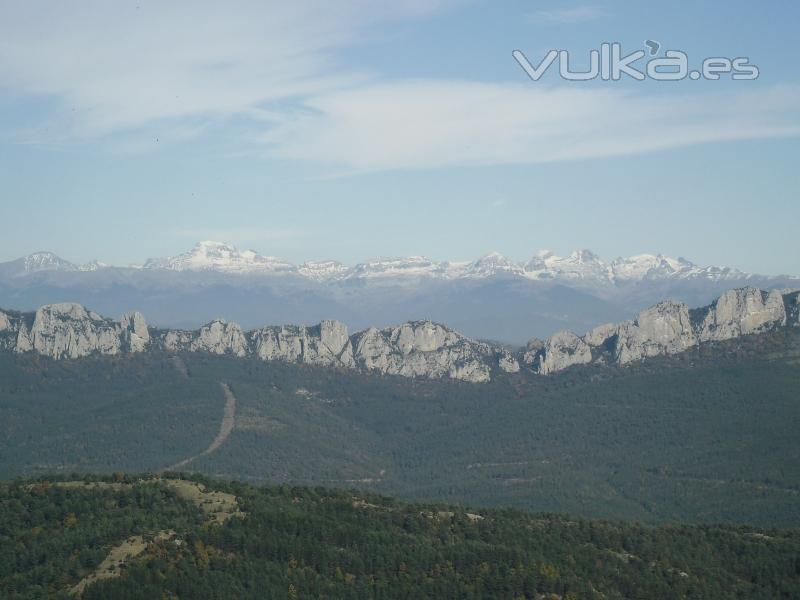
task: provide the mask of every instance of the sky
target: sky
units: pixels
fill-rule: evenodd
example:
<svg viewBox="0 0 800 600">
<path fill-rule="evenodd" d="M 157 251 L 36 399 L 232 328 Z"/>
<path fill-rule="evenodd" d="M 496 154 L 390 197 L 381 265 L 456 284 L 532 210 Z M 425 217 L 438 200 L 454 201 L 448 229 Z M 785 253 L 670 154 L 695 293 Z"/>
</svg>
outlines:
<svg viewBox="0 0 800 600">
<path fill-rule="evenodd" d="M 73 262 L 142 263 L 147 257 L 175 255 L 208 238 L 290 260 L 337 259 L 349 264 L 379 256 L 425 255 L 435 259 L 470 260 L 494 250 L 523 261 L 544 247 L 561 254 L 585 247 L 606 258 L 654 252 L 766 274 L 800 274 L 798 190 L 800 186 L 800 40 L 796 34 L 800 5 L 794 2 L 748 3 L 539 2 L 528 0 L 401 0 L 389 3 L 360 0 L 276 2 L 49 2 L 8 0 L 0 10 L 0 262 L 47 249 Z M 604 42 L 620 42 L 624 55 L 645 48 L 644 40 L 657 40 L 661 57 L 667 49 L 685 51 L 692 69 L 708 57 L 745 57 L 760 70 L 756 80 L 610 81 L 564 81 L 554 64 L 540 80 L 532 81 L 511 55 L 521 49 L 535 66 L 550 49 L 567 50 L 576 70 L 589 67 L 589 52 Z"/>
</svg>

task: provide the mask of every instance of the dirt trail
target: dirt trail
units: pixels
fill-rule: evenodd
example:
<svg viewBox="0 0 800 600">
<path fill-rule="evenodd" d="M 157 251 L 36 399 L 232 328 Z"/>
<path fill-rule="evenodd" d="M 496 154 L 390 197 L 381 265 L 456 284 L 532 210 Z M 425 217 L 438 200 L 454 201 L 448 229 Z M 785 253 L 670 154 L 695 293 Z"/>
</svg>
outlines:
<svg viewBox="0 0 800 600">
<path fill-rule="evenodd" d="M 236 399 L 228 385 L 224 383 L 220 383 L 226 399 L 223 418 L 221 422 L 219 433 L 206 450 L 196 455 L 183 460 L 169 467 L 164 470 L 178 470 L 193 461 L 199 458 L 210 454 L 219 448 L 227 439 L 233 430 L 235 422 L 236 403 Z"/>
<path fill-rule="evenodd" d="M 107 556 L 94 572 L 84 578 L 69 590 L 70 594 L 80 596 L 86 587 L 97 581 L 120 576 L 125 564 L 139 556 L 147 549 L 148 543 L 143 536 L 137 535 L 130 537 L 118 545 L 112 548 Z M 175 537 L 175 531 L 168 530 L 159 532 L 151 538 L 156 541 L 164 541 Z"/>
<path fill-rule="evenodd" d="M 77 481 L 55 482 L 49 485 L 63 488 L 89 490 L 93 489 L 130 490 L 136 485 L 145 484 L 165 485 L 174 491 L 178 497 L 195 505 L 203 514 L 208 524 L 221 524 L 232 518 L 244 518 L 247 514 L 241 511 L 236 496 L 232 494 L 208 489 L 201 483 L 177 479 L 157 479 L 140 480 L 136 483 L 94 482 Z M 133 535 L 111 548 L 107 556 L 96 569 L 69 590 L 70 594 L 81 598 L 85 588 L 97 581 L 120 576 L 127 564 L 144 554 L 150 542 L 163 542 L 171 540 L 178 545 L 186 542 L 173 530 L 163 530 L 149 535 Z M 226 398 L 234 396 L 226 394 Z"/>
</svg>

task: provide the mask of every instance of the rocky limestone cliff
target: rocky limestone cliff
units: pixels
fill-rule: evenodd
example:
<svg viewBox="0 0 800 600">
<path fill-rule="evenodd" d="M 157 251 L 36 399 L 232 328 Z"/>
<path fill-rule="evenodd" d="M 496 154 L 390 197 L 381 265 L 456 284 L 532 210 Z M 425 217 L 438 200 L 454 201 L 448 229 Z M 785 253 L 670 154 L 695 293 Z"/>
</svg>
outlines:
<svg viewBox="0 0 800 600">
<path fill-rule="evenodd" d="M 78 304 L 62 303 L 43 306 L 37 310 L 31 321 L 27 315 L 2 313 L 0 331 L 15 333 L 13 344 L 7 343 L 7 348 L 17 352 L 33 351 L 56 359 L 80 357 L 95 353 L 111 355 L 123 352 L 142 352 L 149 342 L 149 332 L 142 316 L 138 313 L 127 314 L 118 322 L 104 318 Z"/>
<path fill-rule="evenodd" d="M 340 366 L 353 369 L 355 365 L 351 341 L 345 324 L 331 320 L 324 320 L 316 327 L 293 326 L 267 327 L 250 332 L 255 355 L 264 360 L 280 360 L 290 362 L 300 362 L 308 364 Z"/>
<path fill-rule="evenodd" d="M 697 344 L 698 339 L 693 330 L 688 307 L 682 303 L 671 301 L 666 301 L 639 313 L 635 320 L 625 322 L 619 325 L 616 332 L 617 337 L 614 352 L 614 360 L 619 364 L 624 364 L 650 357 L 681 352 Z"/>
<path fill-rule="evenodd" d="M 777 290 L 766 292 L 753 288 L 741 288 L 726 292 L 706 309 L 699 333 L 700 341 L 718 341 L 758 332 L 786 324 L 787 316 L 782 294 Z"/>
<path fill-rule="evenodd" d="M 785 308 L 787 316 L 787 322 L 795 326 L 800 326 L 800 291 L 796 290 L 786 290 L 784 293 Z"/>
<path fill-rule="evenodd" d="M 416 377 L 447 377 L 472 382 L 489 382 L 494 365 L 504 372 L 515 372 L 519 370 L 519 362 L 507 352 L 484 343 L 471 340 L 439 324 L 428 321 L 417 321 L 381 330 L 371 328 L 353 336 L 354 353 L 357 363 L 367 370 L 388 374 Z"/>
<path fill-rule="evenodd" d="M 217 319 L 194 331 L 150 329 L 141 313 L 127 313 L 118 322 L 102 317 L 78 304 L 54 304 L 41 307 L 34 314 L 0 310 L 0 350 L 22 353 L 33 352 L 55 359 L 74 359 L 94 354 L 111 355 L 157 350 L 172 352 L 197 352 L 335 367 L 409 377 L 448 378 L 477 383 L 490 381 L 496 373 L 516 373 L 522 368 L 546 375 L 580 364 L 606 364 L 625 365 L 651 357 L 678 353 L 702 343 L 709 343 L 800 324 L 800 290 L 764 291 L 753 288 L 744 288 L 727 291 L 711 305 L 691 311 L 684 303 L 667 300 L 639 313 L 636 318 L 616 324 L 601 325 L 582 336 L 564 330 L 543 341 L 534 338 L 517 355 L 493 344 L 472 340 L 440 324 L 429 321 L 416 321 L 382 329 L 371 328 L 349 336 L 346 325 L 329 319 L 311 327 L 293 325 L 265 327 L 245 332 L 238 324 Z"/>
<path fill-rule="evenodd" d="M 558 371 L 577 364 L 586 364 L 592 361 L 591 347 L 581 338 L 569 331 L 561 331 L 548 338 L 539 352 L 538 372 L 545 375 Z"/>
<path fill-rule="evenodd" d="M 0 311 L 0 348 L 17 352 L 34 352 L 54 359 L 79 358 L 94 354 L 109 355 L 138 352 L 151 348 L 174 352 L 200 352 L 241 357 L 254 356 L 262 360 L 292 362 L 372 371 L 402 376 L 435 378 L 446 377 L 473 382 L 489 381 L 493 371 L 515 372 L 520 369 L 516 358 L 508 352 L 485 343 L 472 341 L 441 325 L 425 321 L 410 323 L 380 331 L 372 329 L 350 336 L 344 324 L 329 319 L 310 327 L 293 325 L 266 327 L 246 332 L 237 324 L 220 319 L 212 321 L 195 331 L 177 330 L 150 330 L 140 312 L 125 314 L 118 323 L 102 317 L 77 304 L 55 304 L 42 307 L 34 315 Z"/>
<path fill-rule="evenodd" d="M 150 341 L 150 337 L 149 330 L 143 315 L 138 312 L 134 312 L 123 315 L 120 322 L 123 333 L 123 340 L 122 338 L 123 347 L 127 347 L 130 352 L 140 352 L 145 350 Z"/>
<path fill-rule="evenodd" d="M 684 303 L 667 300 L 639 313 L 635 319 L 617 324 L 602 325 L 580 337 L 569 331 L 559 332 L 544 342 L 532 339 L 524 356 L 524 362 L 543 375 L 563 370 L 575 364 L 604 363 L 623 365 L 651 357 L 682 352 L 701 343 L 720 341 L 771 330 L 788 325 L 797 325 L 800 318 L 800 294 L 796 291 L 765 291 L 749 287 L 727 291 L 711 305 L 691 311 Z"/>
<path fill-rule="evenodd" d="M 241 357 L 249 355 L 249 345 L 244 333 L 238 324 L 219 319 L 201 327 L 197 335 L 190 344 L 188 350 L 195 352 L 206 352 L 214 354 L 229 354 Z"/>
</svg>

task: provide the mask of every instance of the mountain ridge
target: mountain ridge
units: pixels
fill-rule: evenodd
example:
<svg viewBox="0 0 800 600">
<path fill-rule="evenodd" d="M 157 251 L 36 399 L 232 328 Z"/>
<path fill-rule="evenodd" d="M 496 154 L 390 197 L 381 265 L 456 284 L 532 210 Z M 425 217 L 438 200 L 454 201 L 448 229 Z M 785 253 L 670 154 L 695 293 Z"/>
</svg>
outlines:
<svg viewBox="0 0 800 600">
<path fill-rule="evenodd" d="M 771 277 L 749 273 L 725 266 L 700 266 L 682 257 L 674 258 L 658 254 L 639 254 L 607 261 L 587 249 L 575 250 L 565 257 L 561 257 L 548 250 L 540 250 L 528 261 L 515 261 L 497 252 L 490 252 L 472 261 L 438 261 L 422 256 L 394 257 L 379 257 L 347 266 L 336 260 L 312 260 L 297 265 L 273 256 L 263 255 L 253 250 L 240 250 L 233 244 L 208 240 L 196 243 L 193 248 L 176 256 L 147 259 L 142 265 L 115 266 L 95 261 L 80 265 L 68 261 L 51 252 L 38 252 L 0 265 L 19 263 L 20 268 L 15 274 L 19 276 L 41 271 L 88 271 L 106 268 L 178 271 L 214 271 L 233 274 L 285 275 L 289 274 L 321 281 L 391 277 L 430 277 L 443 279 L 478 278 L 505 275 L 534 280 L 583 280 L 613 284 L 650 279 L 707 279 L 715 281 L 753 277 Z M 785 274 L 773 277 L 790 277 Z"/>
<path fill-rule="evenodd" d="M 501 345 L 471 339 L 432 320 L 419 320 L 381 329 L 371 327 L 351 335 L 345 323 L 325 319 L 315 326 L 293 325 L 266 326 L 246 331 L 236 323 L 217 318 L 196 330 L 157 329 L 148 327 L 141 312 L 127 313 L 115 322 L 75 303 L 46 304 L 33 313 L 0 310 L 0 350 L 37 353 L 56 359 L 74 359 L 96 353 L 109 355 L 141 352 L 153 348 L 173 352 L 202 352 L 343 368 L 410 377 L 447 378 L 476 383 L 489 382 L 496 373 L 515 373 L 524 368 L 545 376 L 575 365 L 595 363 L 621 366 L 653 357 L 679 353 L 698 345 L 772 330 L 782 327 L 800 325 L 800 290 L 768 291 L 747 287 L 729 290 L 708 306 L 692 309 L 682 302 L 667 299 L 645 310 L 632 319 L 598 326 L 581 336 L 564 329 L 543 341 L 533 337 L 522 351 L 514 352 Z"/>
<path fill-rule="evenodd" d="M 528 261 L 515 261 L 494 252 L 474 261 L 436 261 L 421 257 L 370 260 L 351 267 L 335 260 L 310 261 L 297 265 L 249 251 L 240 252 L 232 246 L 214 243 L 204 246 L 200 254 L 184 253 L 170 267 L 170 259 L 152 259 L 148 267 L 116 267 L 95 263 L 77 265 L 47 253 L 0 264 L 0 306 L 33 312 L 46 303 L 77 302 L 102 314 L 119 315 L 134 307 L 147 315 L 149 322 L 163 328 L 197 329 L 221 314 L 249 329 L 268 323 L 317 323 L 333 314 L 353 332 L 373 326 L 383 327 L 423 317 L 452 326 L 469 337 L 522 345 L 532 336 L 546 338 L 561 329 L 583 332 L 602 322 L 619 322 L 667 297 L 695 306 L 708 304 L 729 288 L 747 286 L 765 289 L 800 288 L 800 278 L 755 275 L 720 267 L 698 267 L 686 260 L 646 254 L 607 263 L 588 251 L 579 251 L 564 259 L 544 250 Z"/>
</svg>

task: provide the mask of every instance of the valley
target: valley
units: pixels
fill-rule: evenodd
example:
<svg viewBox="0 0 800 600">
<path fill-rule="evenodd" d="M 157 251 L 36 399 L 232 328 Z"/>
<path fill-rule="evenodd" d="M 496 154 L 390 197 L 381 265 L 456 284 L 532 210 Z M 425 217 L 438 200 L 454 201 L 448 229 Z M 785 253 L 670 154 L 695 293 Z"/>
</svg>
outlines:
<svg viewBox="0 0 800 600">
<path fill-rule="evenodd" d="M 724 522 L 793 527 L 800 521 L 800 449 L 797 445 L 800 332 L 794 328 L 723 341 L 625 367 L 582 365 L 545 377 L 523 372 L 506 374 L 486 384 L 371 375 L 339 369 L 197 353 L 170 354 L 160 352 L 58 361 L 39 356 L 0 354 L 0 420 L 4 432 L 0 455 L 0 478 L 59 473 L 157 472 L 174 467 L 225 479 L 361 489 L 416 500 L 565 512 L 582 516 L 656 522 Z M 235 426 L 221 444 L 215 445 L 225 415 L 225 393 L 218 382 L 225 381 L 236 398 Z"/>
</svg>

